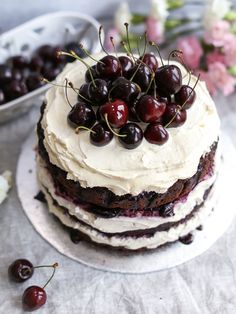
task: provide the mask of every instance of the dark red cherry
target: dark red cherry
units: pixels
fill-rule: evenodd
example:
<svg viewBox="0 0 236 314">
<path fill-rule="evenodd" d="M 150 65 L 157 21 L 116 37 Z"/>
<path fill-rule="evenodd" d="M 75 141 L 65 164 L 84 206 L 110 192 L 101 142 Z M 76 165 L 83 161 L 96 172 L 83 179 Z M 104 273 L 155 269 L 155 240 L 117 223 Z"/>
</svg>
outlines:
<svg viewBox="0 0 236 314">
<path fill-rule="evenodd" d="M 32 91 L 43 86 L 44 84 L 45 86 L 45 82 L 43 81 L 41 76 L 37 73 L 34 73 L 30 74 L 26 80 L 26 84 L 27 86 L 29 91 Z"/>
<path fill-rule="evenodd" d="M 38 309 L 43 306 L 46 302 L 47 298 L 47 295 L 44 289 L 38 286 L 29 286 L 24 292 L 22 298 L 23 309 L 26 311 L 33 311 Z"/>
<path fill-rule="evenodd" d="M 118 57 L 118 58 L 120 62 L 122 71 L 121 71 L 122 76 L 127 77 L 127 74 L 129 70 L 133 67 L 133 62 L 129 57 L 125 56 L 122 56 Z"/>
<path fill-rule="evenodd" d="M 80 58 L 84 58 L 86 56 L 84 52 L 81 48 L 79 44 L 78 43 L 73 41 L 74 42 L 68 42 L 70 43 L 66 44 L 65 49 L 67 52 L 71 52 L 72 51 L 76 53 Z M 71 62 L 75 61 L 75 58 L 74 58 L 70 56 L 66 56 L 66 58 L 67 62 Z"/>
<path fill-rule="evenodd" d="M 10 67 L 6 65 L 2 64 L 0 64 L 0 84 L 4 84 L 9 83 L 12 79 L 12 71 Z"/>
<path fill-rule="evenodd" d="M 127 122 L 128 118 L 128 107 L 125 102 L 119 99 L 116 100 L 111 102 L 108 102 L 103 105 L 99 107 L 99 112 L 101 116 L 104 121 L 107 114 L 107 119 L 110 125 L 115 128 L 119 128 L 121 127 Z"/>
<path fill-rule="evenodd" d="M 90 82 L 89 85 L 88 89 L 89 99 L 95 104 L 100 105 L 106 102 L 108 97 L 108 92 L 107 83 L 105 80 L 99 79 L 95 79 L 95 80 Z"/>
<path fill-rule="evenodd" d="M 169 136 L 167 130 L 159 123 L 153 123 L 148 125 L 144 132 L 144 136 L 147 141 L 153 144 L 160 145 L 162 145 L 168 140 Z"/>
<path fill-rule="evenodd" d="M 135 106 L 136 102 L 133 103 L 135 104 L 129 105 L 129 115 L 128 120 L 134 122 L 140 122 L 140 119 L 136 111 L 136 107 Z"/>
<path fill-rule="evenodd" d="M 144 56 L 141 56 L 140 59 L 144 63 L 155 72 L 157 70 L 158 66 L 158 62 L 154 54 L 150 53 L 145 53 Z"/>
<path fill-rule="evenodd" d="M 38 55 L 46 61 L 51 60 L 53 52 L 53 49 L 54 47 L 50 45 L 43 45 L 39 47 L 36 52 Z"/>
<path fill-rule="evenodd" d="M 12 71 L 12 80 L 22 81 L 20 80 L 24 79 L 24 75 L 23 71 L 19 70 L 21 69 L 13 68 Z"/>
<path fill-rule="evenodd" d="M 166 108 L 166 110 L 163 116 L 163 121 L 164 125 L 165 125 L 169 124 L 168 126 L 166 127 L 178 127 L 182 125 L 183 125 L 186 120 L 187 116 L 187 113 L 185 109 L 180 110 L 180 107 L 177 105 L 173 103 L 174 104 L 168 104 Z M 172 119 L 174 120 L 170 123 L 170 124 L 169 123 Z"/>
<path fill-rule="evenodd" d="M 120 62 L 116 57 L 111 55 L 108 55 L 99 60 L 96 66 L 96 71 L 99 76 L 103 78 L 115 78 L 121 75 L 121 66 Z"/>
<path fill-rule="evenodd" d="M 27 68 L 29 64 L 29 62 L 28 58 L 21 55 L 16 55 L 18 56 L 14 56 L 9 59 L 8 58 L 8 62 L 10 62 L 11 63 L 13 68 L 22 69 L 20 70 Z"/>
<path fill-rule="evenodd" d="M 132 77 L 132 81 L 139 85 L 142 91 L 146 91 L 150 83 L 150 82 L 152 75 L 152 71 L 145 65 L 141 64 L 137 64 L 130 70 L 129 70 L 128 74 L 127 74 L 130 80 Z"/>
<path fill-rule="evenodd" d="M 111 131 L 108 127 L 106 123 L 107 122 L 99 122 L 92 127 L 92 131 L 90 133 L 90 141 L 93 145 L 101 147 L 106 145 L 111 141 L 113 137 L 113 133 Z"/>
<path fill-rule="evenodd" d="M 56 46 L 52 48 L 51 57 L 52 58 L 50 58 L 52 62 L 56 65 L 65 64 L 67 59 L 65 55 L 59 55 L 59 51 L 60 52 L 64 50 L 61 46 Z"/>
<path fill-rule="evenodd" d="M 175 102 L 181 106 L 184 104 L 184 109 L 189 109 L 193 104 L 196 98 L 196 93 L 194 89 L 193 91 L 193 88 L 187 85 L 183 85 L 178 92 L 178 93 L 175 94 Z"/>
<path fill-rule="evenodd" d="M 136 111 L 139 117 L 143 122 L 147 122 L 148 123 L 157 121 L 159 117 L 161 117 L 165 111 L 166 107 L 166 103 L 158 101 L 157 99 L 149 95 L 143 95 L 139 100 L 136 106 Z"/>
<path fill-rule="evenodd" d="M 81 101 L 79 101 L 73 106 L 68 115 L 67 118 L 69 125 L 75 128 L 79 126 L 84 126 L 88 128 L 90 128 L 95 122 L 96 121 L 96 117 L 95 113 L 90 105 L 85 103 Z"/>
<path fill-rule="evenodd" d="M 175 65 L 166 65 L 159 67 L 156 72 L 155 77 L 158 94 L 161 96 L 168 97 L 171 95 L 176 94 L 180 89 L 182 85 L 182 76 L 180 68 Z"/>
<path fill-rule="evenodd" d="M 6 101 L 5 100 L 5 96 L 3 90 L 0 89 L 0 105 L 4 104 Z"/>
<path fill-rule="evenodd" d="M 34 268 L 31 262 L 26 259 L 17 259 L 9 266 L 8 271 L 9 279 L 16 282 L 23 282 L 32 277 L 32 276 L 34 272 Z"/>
<path fill-rule="evenodd" d="M 39 72 L 40 72 L 44 65 L 44 61 L 43 61 L 42 57 L 38 56 L 40 55 L 35 55 L 35 57 L 34 55 L 30 61 L 29 66 L 29 67 L 32 71 Z"/>
<path fill-rule="evenodd" d="M 88 83 L 92 81 L 92 77 L 94 79 L 99 78 L 99 77 L 96 71 L 96 65 L 94 65 L 90 67 L 88 71 L 88 68 L 87 71 L 85 73 L 85 81 Z"/>
<path fill-rule="evenodd" d="M 54 67 L 56 66 L 50 63 L 46 64 L 45 64 L 42 70 L 42 76 L 45 78 L 50 81 L 54 80 L 61 71 L 62 70 L 61 67 Z"/>
<path fill-rule="evenodd" d="M 141 144 L 143 137 L 143 132 L 141 128 L 135 123 L 127 123 L 119 130 L 119 134 L 122 135 L 127 135 L 123 137 L 118 137 L 119 140 L 122 146 L 128 149 L 133 149 L 137 147 Z"/>
<path fill-rule="evenodd" d="M 86 99 L 89 100 L 90 96 L 89 95 L 89 84 L 85 83 L 83 84 L 82 84 L 79 90 L 78 100 L 82 100 L 84 103 L 84 101 L 86 102 L 85 98 Z"/>
<path fill-rule="evenodd" d="M 26 85 L 23 81 L 19 81 L 13 80 L 7 85 L 5 89 L 5 93 L 7 100 L 12 100 L 16 98 L 20 97 L 26 94 L 27 94 L 28 90 Z"/>
<path fill-rule="evenodd" d="M 126 102 L 127 103 L 132 103 L 137 97 L 141 91 L 140 87 L 136 84 L 123 77 L 120 77 L 113 81 L 109 94 L 110 98 L 115 99 L 120 99 Z"/>
</svg>

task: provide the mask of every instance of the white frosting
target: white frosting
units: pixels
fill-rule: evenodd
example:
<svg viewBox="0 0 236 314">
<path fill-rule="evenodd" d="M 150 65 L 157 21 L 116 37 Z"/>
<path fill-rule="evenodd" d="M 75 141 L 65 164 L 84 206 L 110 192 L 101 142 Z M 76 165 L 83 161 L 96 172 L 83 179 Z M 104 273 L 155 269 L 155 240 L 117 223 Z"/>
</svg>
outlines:
<svg viewBox="0 0 236 314">
<path fill-rule="evenodd" d="M 140 237 L 138 238 L 126 236 L 118 237 L 120 236 L 113 236 L 109 237 L 91 228 L 73 220 L 70 216 L 64 214 L 64 211 L 60 207 L 55 205 L 51 197 L 43 187 L 41 188 L 45 194 L 48 204 L 50 212 L 54 214 L 63 224 L 74 229 L 77 229 L 89 236 L 93 242 L 109 245 L 115 247 L 121 247 L 132 250 L 135 250 L 143 248 L 152 249 L 167 243 L 176 241 L 181 237 L 186 235 L 190 232 L 194 230 L 205 221 L 212 211 L 215 203 L 215 198 L 212 197 L 214 192 L 212 190 L 203 206 L 195 213 L 191 219 L 182 224 L 180 224 L 176 227 L 172 227 L 167 231 L 156 232 L 153 236 L 149 237 Z"/>
<path fill-rule="evenodd" d="M 196 87 L 196 100 L 192 108 L 187 111 L 187 120 L 182 127 L 168 129 L 170 139 L 162 146 L 150 144 L 144 139 L 141 145 L 133 150 L 123 149 L 116 137 L 107 145 L 99 148 L 91 144 L 89 140 L 89 132 L 83 131 L 78 135 L 67 125 L 67 115 L 70 109 L 65 99 L 63 88 L 53 87 L 46 93 L 46 110 L 42 121 L 45 137 L 44 143 L 51 162 L 67 172 L 67 178 L 80 182 L 82 187 L 93 187 L 97 186 L 106 187 L 118 195 L 129 193 L 136 195 L 144 191 L 154 191 L 162 194 L 179 179 L 187 179 L 196 173 L 199 162 L 201 156 L 208 152 L 213 142 L 217 140 L 220 125 L 214 104 L 203 82 L 199 82 Z M 80 87 L 84 82 L 85 66 L 77 61 L 68 65 L 58 78 L 57 83 L 64 84 L 65 77 L 74 83 L 74 87 Z M 76 102 L 77 95 L 69 89 L 69 98 L 72 104 Z M 192 76 L 190 85 L 193 86 L 197 78 Z M 94 64 L 90 59 L 85 61 Z"/>
<path fill-rule="evenodd" d="M 38 177 L 40 182 L 45 187 L 52 197 L 57 201 L 58 205 L 68 209 L 69 213 L 90 226 L 102 232 L 109 233 L 117 233 L 145 229 L 155 228 L 165 223 L 178 221 L 184 218 L 191 213 L 194 207 L 202 203 L 204 199 L 203 198 L 205 192 L 215 181 L 220 163 L 220 154 L 218 150 L 215 162 L 215 168 L 214 175 L 199 183 L 189 194 L 186 200 L 182 202 L 178 201 L 174 207 L 174 216 L 164 218 L 162 217 L 118 217 L 106 219 L 97 216 L 89 212 L 60 196 L 56 194 L 52 179 L 45 166 L 45 164 L 41 158 L 37 155 Z"/>
</svg>

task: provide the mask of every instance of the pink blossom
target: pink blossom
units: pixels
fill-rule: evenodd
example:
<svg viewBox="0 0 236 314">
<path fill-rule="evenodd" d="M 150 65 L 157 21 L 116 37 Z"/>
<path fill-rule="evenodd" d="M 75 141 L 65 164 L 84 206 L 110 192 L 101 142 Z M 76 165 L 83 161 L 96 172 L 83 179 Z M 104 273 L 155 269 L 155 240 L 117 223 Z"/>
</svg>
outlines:
<svg viewBox="0 0 236 314">
<path fill-rule="evenodd" d="M 229 74 L 228 73 L 225 65 L 219 62 L 216 62 L 209 65 L 209 69 L 208 74 L 211 80 L 216 87 L 223 92 L 224 95 L 227 96 L 233 92 L 235 87 L 235 78 Z"/>
<path fill-rule="evenodd" d="M 158 43 L 158 44 L 163 42 L 164 38 L 164 26 L 162 22 L 151 16 L 149 16 L 146 20 L 146 26 L 147 36 L 150 41 L 153 41 Z"/>
<path fill-rule="evenodd" d="M 206 42 L 206 43 L 214 45 L 216 47 L 220 47 L 224 46 L 226 36 L 230 33 L 230 26 L 229 22 L 223 20 L 219 20 L 221 21 L 218 21 L 205 33 L 204 38 Z"/>
<path fill-rule="evenodd" d="M 236 64 L 236 36 L 232 34 L 229 34 L 227 37 L 226 35 L 224 48 L 225 58 L 226 64 L 229 66 L 235 66 Z"/>
<path fill-rule="evenodd" d="M 105 46 L 108 51 L 113 51 L 114 49 L 112 43 L 110 39 L 112 36 L 113 40 L 115 46 L 119 45 L 120 40 L 121 40 L 118 30 L 115 28 L 111 28 L 107 31 L 105 39 Z"/>
<path fill-rule="evenodd" d="M 197 75 L 201 74 L 200 75 L 200 80 L 205 82 L 208 90 L 211 95 L 214 96 L 216 95 L 217 91 L 217 90 L 208 72 L 202 71 L 203 70 L 198 70 L 194 73 Z"/>
<path fill-rule="evenodd" d="M 198 68 L 199 67 L 200 59 L 203 54 L 203 50 L 197 37 L 193 36 L 188 36 L 190 37 L 185 37 L 181 38 L 178 42 L 178 49 L 182 51 L 183 53 L 183 57 L 184 61 L 189 68 L 194 69 Z"/>
<path fill-rule="evenodd" d="M 215 50 L 215 51 L 212 52 L 207 54 L 206 57 L 207 68 L 208 66 L 209 68 L 209 65 L 216 62 L 220 62 L 220 63 L 224 64 L 226 63 L 225 56 L 225 55 Z"/>
</svg>

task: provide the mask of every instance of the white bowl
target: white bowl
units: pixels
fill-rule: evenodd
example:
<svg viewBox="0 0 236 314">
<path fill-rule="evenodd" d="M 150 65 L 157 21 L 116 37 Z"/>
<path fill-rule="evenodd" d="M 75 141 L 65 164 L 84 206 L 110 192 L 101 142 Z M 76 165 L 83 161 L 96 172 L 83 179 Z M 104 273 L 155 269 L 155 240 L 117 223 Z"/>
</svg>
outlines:
<svg viewBox="0 0 236 314">
<path fill-rule="evenodd" d="M 98 38 L 99 22 L 89 15 L 67 11 L 59 12 L 43 15 L 21 25 L 5 33 L 0 36 L 0 64 L 10 57 L 19 54 L 29 56 L 40 46 L 45 44 L 58 45 L 62 45 L 74 40 L 82 42 L 85 48 L 89 49 L 93 53 L 99 53 L 101 49 Z M 48 84 L 25 95 L 0 106 L 0 123 L 5 122 L 29 110 L 34 105 L 41 104 L 45 91 L 49 88 Z M 104 39 L 104 34 L 102 34 L 102 42 Z"/>
</svg>

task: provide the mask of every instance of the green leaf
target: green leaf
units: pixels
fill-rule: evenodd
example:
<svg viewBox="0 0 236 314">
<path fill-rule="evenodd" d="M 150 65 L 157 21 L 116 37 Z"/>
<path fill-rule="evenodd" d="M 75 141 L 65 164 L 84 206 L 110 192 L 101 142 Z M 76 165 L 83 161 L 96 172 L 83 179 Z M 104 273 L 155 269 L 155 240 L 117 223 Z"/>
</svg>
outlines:
<svg viewBox="0 0 236 314">
<path fill-rule="evenodd" d="M 226 20 L 230 22 L 232 22 L 236 20 L 236 11 L 232 10 L 230 10 L 226 15 L 224 18 Z"/>
<path fill-rule="evenodd" d="M 229 74 L 231 74 L 231 75 L 236 77 L 236 65 L 231 67 L 228 69 Z"/>
<path fill-rule="evenodd" d="M 184 5 L 184 1 L 182 0 L 168 0 L 168 9 L 171 10 L 177 9 L 183 6 Z"/>
</svg>

